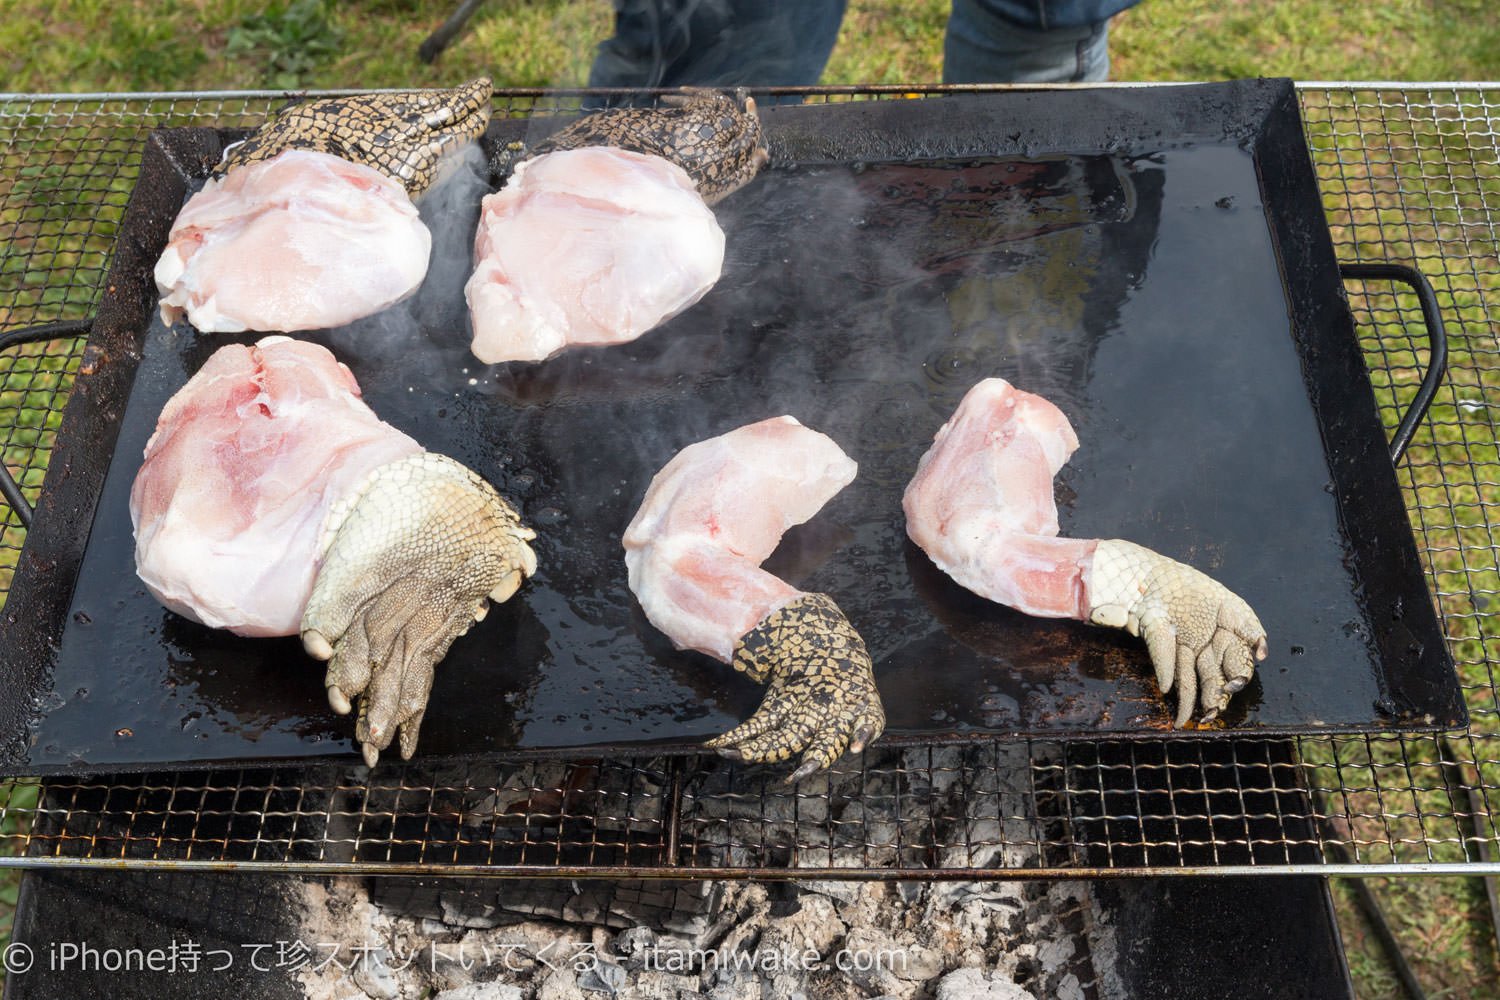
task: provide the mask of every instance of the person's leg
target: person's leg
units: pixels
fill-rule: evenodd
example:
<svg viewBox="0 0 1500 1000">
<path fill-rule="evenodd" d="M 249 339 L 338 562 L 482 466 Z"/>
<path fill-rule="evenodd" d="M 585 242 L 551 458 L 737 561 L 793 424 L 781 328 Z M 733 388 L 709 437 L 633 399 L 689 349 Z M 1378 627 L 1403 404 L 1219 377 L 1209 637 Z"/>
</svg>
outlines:
<svg viewBox="0 0 1500 1000">
<path fill-rule="evenodd" d="M 943 80 L 948 83 L 1104 81 L 1108 76 L 1108 19 L 1082 25 L 1042 29 L 1023 26 L 994 11 L 984 0 L 953 0 L 945 39 Z"/>
<path fill-rule="evenodd" d="M 590 87 L 746 86 L 795 86 L 817 84 L 836 40 L 846 0 L 615 0 L 615 35 L 600 44 L 589 78 Z"/>
</svg>

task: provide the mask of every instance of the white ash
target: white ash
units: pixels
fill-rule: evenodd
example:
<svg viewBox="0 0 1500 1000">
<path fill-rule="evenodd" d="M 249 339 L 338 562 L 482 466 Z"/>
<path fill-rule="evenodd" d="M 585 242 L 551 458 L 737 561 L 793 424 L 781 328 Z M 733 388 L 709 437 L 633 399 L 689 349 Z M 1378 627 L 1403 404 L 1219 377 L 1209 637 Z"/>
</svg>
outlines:
<svg viewBox="0 0 1500 1000">
<path fill-rule="evenodd" d="M 1005 979 L 988 975 L 978 969 L 968 968 L 957 970 L 937 983 L 936 1000 L 1033 1000 L 1031 994 Z"/>
<path fill-rule="evenodd" d="M 494 928 L 473 928 L 402 914 L 373 904 L 362 879 L 305 883 L 303 941 L 341 944 L 340 964 L 350 964 L 353 948 L 364 949 L 369 961 L 302 972 L 301 980 L 309 1000 L 412 1000 L 429 995 L 445 1000 L 652 1000 L 658 998 L 752 1000 L 799 995 L 837 1000 L 883 996 L 900 1000 L 938 996 L 956 1000 L 1018 1000 L 1023 997 L 1068 1000 L 1119 996 L 1103 987 L 1062 918 L 1087 906 L 1085 887 L 1071 883 L 953 883 L 930 886 L 911 902 L 890 883 L 862 883 L 856 896 L 839 899 L 793 884 L 725 884 L 719 902 L 721 919 L 697 937 L 682 937 L 641 925 L 617 932 L 556 919 L 530 920 Z"/>
<path fill-rule="evenodd" d="M 303 902 L 309 918 L 303 939 L 364 946 L 375 968 L 359 974 L 336 967 L 302 974 L 308 998 L 316 999 L 447 1000 L 763 1000 L 774 997 L 922 1000 L 1109 1000 L 1123 995 L 1112 974 L 1112 933 L 1094 925 L 1095 904 L 1086 884 L 1061 882 L 848 881 L 822 878 L 780 882 L 489 880 L 428 879 L 408 893 L 393 879 L 309 882 Z M 729 783 L 721 762 L 705 761 L 689 770 L 682 797 L 682 837 L 692 842 L 693 864 L 793 868 L 966 867 L 1003 870 L 1038 865 L 1039 820 L 1027 814 L 1032 760 L 1026 747 L 890 750 L 858 771 L 839 771 L 791 789 L 774 778 L 749 782 L 742 766 Z M 536 829 L 534 812 L 587 813 L 567 806 L 569 795 L 588 795 L 590 804 L 620 793 L 620 807 L 594 810 L 592 821 L 599 833 L 650 829 L 663 796 L 634 788 L 646 810 L 609 785 L 608 767 L 591 776 L 575 767 L 530 765 L 499 790 L 455 792 L 440 808 L 463 825 L 492 826 L 498 843 L 510 815 Z M 462 782 L 434 781 L 437 787 L 463 787 Z"/>
<path fill-rule="evenodd" d="M 467 985 L 435 994 L 431 1000 L 523 1000 L 524 995 L 520 988 L 509 984 L 491 983 L 472 983 Z"/>
<path fill-rule="evenodd" d="M 376 1000 L 398 1000 L 401 993 L 400 986 L 391 968 L 393 955 L 385 948 L 376 948 L 364 954 L 364 959 L 352 965 L 350 972 L 354 983 L 368 996 Z"/>
</svg>

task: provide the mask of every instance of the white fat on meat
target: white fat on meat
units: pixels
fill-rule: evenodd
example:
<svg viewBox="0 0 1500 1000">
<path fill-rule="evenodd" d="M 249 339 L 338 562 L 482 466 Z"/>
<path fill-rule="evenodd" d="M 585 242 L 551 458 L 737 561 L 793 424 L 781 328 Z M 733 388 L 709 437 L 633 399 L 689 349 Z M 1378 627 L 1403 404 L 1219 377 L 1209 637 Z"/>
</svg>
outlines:
<svg viewBox="0 0 1500 1000">
<path fill-rule="evenodd" d="M 758 567 L 775 549 L 786 529 L 809 519 L 856 477 L 857 465 L 831 439 L 786 415 L 748 425 L 684 448 L 656 474 L 623 537 L 629 583 L 648 619 L 680 648 L 692 648 L 730 663 L 736 642 L 773 611 L 802 595 L 800 591 Z"/>
<path fill-rule="evenodd" d="M 378 467 L 422 450 L 415 440 L 385 423 L 361 400 L 354 375 L 325 348 L 284 337 L 266 337 L 252 347 L 229 345 L 219 349 L 164 407 L 129 496 L 135 536 L 137 572 L 153 596 L 167 608 L 206 625 L 250 636 L 297 635 L 319 564 L 320 531 L 327 509 Z"/>
<path fill-rule="evenodd" d="M 221 179 L 213 179 L 191 197 L 174 221 L 166 249 L 154 269 L 163 321 L 170 324 L 184 316 L 202 332 L 289 331 L 329 328 L 368 316 L 412 294 L 422 284 L 428 265 L 432 237 L 401 183 L 372 168 L 321 152 L 291 149 L 271 159 L 235 168 Z"/>
<path fill-rule="evenodd" d="M 475 269 L 465 289 L 473 327 L 472 353 L 484 363 L 543 360 L 570 346 L 618 344 L 632 340 L 697 302 L 718 280 L 723 263 L 724 235 L 687 172 L 665 159 L 608 147 L 590 147 L 550 153 L 521 163 L 503 189 L 484 198 L 475 247 Z"/>
<path fill-rule="evenodd" d="M 951 418 L 937 431 L 932 448 L 923 456 L 903 498 L 908 533 L 941 570 L 968 589 L 988 599 L 1042 617 L 1088 618 L 1086 580 L 1098 540 L 1060 538 L 1052 480 L 1080 443 L 1064 414 L 1048 400 L 1015 388 L 1000 378 L 980 382 L 968 392 Z"/>
</svg>

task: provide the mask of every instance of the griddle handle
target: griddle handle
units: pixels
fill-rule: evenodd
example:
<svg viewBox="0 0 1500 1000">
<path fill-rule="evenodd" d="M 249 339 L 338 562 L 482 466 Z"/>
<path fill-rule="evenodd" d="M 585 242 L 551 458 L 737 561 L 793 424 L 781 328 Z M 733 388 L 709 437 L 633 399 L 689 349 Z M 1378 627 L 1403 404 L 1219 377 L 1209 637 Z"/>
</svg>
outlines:
<svg viewBox="0 0 1500 1000">
<path fill-rule="evenodd" d="M 1341 276 L 1347 280 L 1387 280 L 1405 283 L 1414 290 L 1418 298 L 1429 340 L 1429 361 L 1427 370 L 1415 396 L 1398 426 L 1389 447 L 1393 465 L 1401 459 L 1419 423 L 1429 409 L 1445 372 L 1447 357 L 1447 342 L 1446 331 L 1433 289 L 1425 277 L 1413 266 L 1391 263 L 1345 263 L 1339 265 Z"/>
<path fill-rule="evenodd" d="M 0 335 L 0 352 L 23 344 L 49 340 L 86 336 L 92 329 L 93 317 L 87 319 L 45 324 L 8 331 Z M 4 463 L 0 461 L 0 495 L 16 514 L 23 527 L 29 530 L 32 523 L 34 511 L 25 498 L 21 488 Z"/>
</svg>

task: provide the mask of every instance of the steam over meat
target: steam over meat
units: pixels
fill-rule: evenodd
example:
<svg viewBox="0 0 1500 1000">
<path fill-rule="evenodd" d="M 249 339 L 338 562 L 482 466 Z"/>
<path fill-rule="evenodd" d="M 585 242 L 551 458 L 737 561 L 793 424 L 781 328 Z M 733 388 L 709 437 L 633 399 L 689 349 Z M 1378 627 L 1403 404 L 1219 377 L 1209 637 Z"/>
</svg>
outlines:
<svg viewBox="0 0 1500 1000">
<path fill-rule="evenodd" d="M 333 327 L 379 311 L 413 293 L 425 277 L 432 239 L 401 183 L 375 169 L 320 152 L 292 148 L 270 159 L 239 166 L 221 179 L 211 180 L 186 203 L 173 224 L 167 247 L 154 269 L 163 320 L 169 324 L 186 315 L 192 325 L 203 332 L 292 331 Z"/>
<path fill-rule="evenodd" d="M 485 198 L 475 249 L 475 270 L 464 291 L 473 316 L 473 352 L 482 362 L 539 361 L 573 345 L 602 345 L 628 342 L 698 301 L 720 277 L 725 240 L 712 213 L 683 169 L 657 157 L 602 146 L 550 153 L 522 163 L 502 190 Z"/>
<path fill-rule="evenodd" d="M 326 510 L 379 466 L 422 451 L 416 441 L 379 420 L 361 400 L 354 376 L 323 347 L 271 336 L 252 347 L 229 345 L 217 351 L 164 408 L 131 492 L 130 506 L 137 544 L 137 572 L 153 595 L 165 606 L 196 621 L 253 637 L 298 634 L 318 565 L 319 535 Z"/>
</svg>

